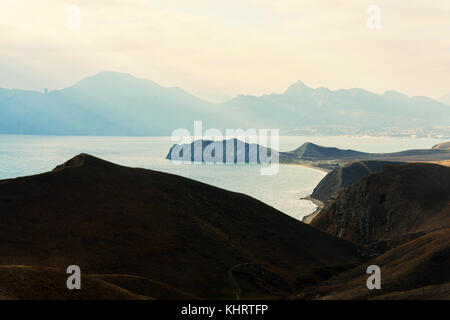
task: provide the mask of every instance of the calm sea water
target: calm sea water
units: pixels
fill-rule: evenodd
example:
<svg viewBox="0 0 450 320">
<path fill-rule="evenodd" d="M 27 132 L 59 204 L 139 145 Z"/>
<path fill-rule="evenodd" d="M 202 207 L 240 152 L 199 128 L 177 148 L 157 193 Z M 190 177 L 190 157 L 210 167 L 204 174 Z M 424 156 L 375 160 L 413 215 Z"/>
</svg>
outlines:
<svg viewBox="0 0 450 320">
<path fill-rule="evenodd" d="M 299 199 L 310 194 L 319 181 L 324 177 L 324 172 L 300 166 L 281 165 L 278 174 L 271 176 L 261 176 L 259 165 L 236 165 L 176 164 L 164 158 L 173 143 L 169 137 L 73 137 L 10 135 L 0 135 L 0 179 L 12 178 L 46 172 L 76 155 L 83 152 L 120 164 L 128 166 L 146 168 L 180 175 L 232 191 L 245 193 L 266 203 L 291 216 L 299 219 L 315 210 L 316 206 L 309 201 Z M 391 152 L 417 148 L 429 148 L 443 140 L 435 139 L 353 137 L 338 136 L 340 137 L 280 137 L 280 151 L 293 150 L 305 142 L 312 142 L 325 146 L 332 146 L 348 149 L 354 149 L 367 152 Z"/>
</svg>

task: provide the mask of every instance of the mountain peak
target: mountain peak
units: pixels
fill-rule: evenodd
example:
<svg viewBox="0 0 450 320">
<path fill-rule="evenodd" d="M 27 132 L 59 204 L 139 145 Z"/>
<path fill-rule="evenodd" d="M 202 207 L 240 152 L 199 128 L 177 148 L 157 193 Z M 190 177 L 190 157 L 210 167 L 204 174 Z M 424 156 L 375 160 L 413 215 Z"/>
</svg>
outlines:
<svg viewBox="0 0 450 320">
<path fill-rule="evenodd" d="M 306 92 L 312 91 L 313 89 L 307 86 L 301 81 L 300 80 L 288 87 L 284 94 L 291 95 L 295 95 L 302 94 Z"/>
<path fill-rule="evenodd" d="M 85 153 L 81 153 L 62 164 L 53 169 L 54 172 L 59 171 L 70 168 L 83 167 L 105 167 L 118 166 L 108 161 L 107 161 Z"/>
<path fill-rule="evenodd" d="M 121 88 L 125 87 L 133 88 L 145 86 L 159 87 L 161 86 L 149 79 L 138 78 L 130 74 L 112 71 L 104 71 L 84 78 L 76 83 L 75 86 L 87 90 L 97 90 L 106 88 L 110 91 L 111 86 L 117 86 Z"/>
</svg>

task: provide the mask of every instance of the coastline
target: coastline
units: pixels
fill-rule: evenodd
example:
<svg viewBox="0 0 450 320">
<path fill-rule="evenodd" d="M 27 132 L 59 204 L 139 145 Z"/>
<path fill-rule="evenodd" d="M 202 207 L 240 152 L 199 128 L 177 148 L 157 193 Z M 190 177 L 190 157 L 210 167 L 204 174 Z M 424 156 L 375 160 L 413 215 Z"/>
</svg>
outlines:
<svg viewBox="0 0 450 320">
<path fill-rule="evenodd" d="M 317 199 L 312 198 L 309 194 L 307 197 L 301 198 L 301 200 L 307 200 L 313 202 L 317 207 L 317 209 L 313 212 L 309 214 L 304 216 L 301 221 L 302 222 L 306 224 L 310 224 L 313 219 L 319 214 L 324 207 L 324 203 L 321 201 Z"/>
<path fill-rule="evenodd" d="M 297 166 L 309 167 L 307 168 L 309 168 L 318 170 L 323 172 L 328 173 L 332 171 L 334 171 L 333 170 L 321 167 L 313 164 L 305 163 L 279 163 L 282 164 Z"/>
</svg>

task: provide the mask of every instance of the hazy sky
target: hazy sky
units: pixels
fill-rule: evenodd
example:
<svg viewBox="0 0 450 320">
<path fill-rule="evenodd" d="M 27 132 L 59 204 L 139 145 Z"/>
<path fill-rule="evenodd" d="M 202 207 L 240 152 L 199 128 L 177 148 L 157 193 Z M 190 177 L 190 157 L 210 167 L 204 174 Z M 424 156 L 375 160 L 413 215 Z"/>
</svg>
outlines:
<svg viewBox="0 0 450 320">
<path fill-rule="evenodd" d="M 165 86 L 178 86 L 203 97 L 221 99 L 238 94 L 260 94 L 284 91 L 291 84 L 299 80 L 312 87 L 324 86 L 333 89 L 359 87 L 378 92 L 393 89 L 412 95 L 426 95 L 436 98 L 450 92 L 450 0 L 444 0 L 221 0 L 38 0 L 0 0 L 0 87 L 43 90 L 46 86 L 51 90 L 68 86 L 84 77 L 103 71 L 119 71 L 150 79 Z M 73 4 L 81 8 L 81 30 L 70 30 L 66 25 L 69 18 L 67 7 Z M 371 29 L 367 27 L 369 5 L 377 5 L 381 10 L 381 29 Z"/>
</svg>

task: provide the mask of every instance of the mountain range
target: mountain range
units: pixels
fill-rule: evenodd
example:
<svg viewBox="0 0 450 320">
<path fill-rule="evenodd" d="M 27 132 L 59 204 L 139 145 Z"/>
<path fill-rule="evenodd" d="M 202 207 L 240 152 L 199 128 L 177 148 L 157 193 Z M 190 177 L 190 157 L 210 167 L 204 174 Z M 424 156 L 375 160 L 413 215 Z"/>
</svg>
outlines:
<svg viewBox="0 0 450 320">
<path fill-rule="evenodd" d="M 313 89 L 300 82 L 295 83 L 282 93 L 259 96 L 242 95 L 222 104 L 216 104 L 205 101 L 177 87 L 164 87 L 150 80 L 136 78 L 128 74 L 113 72 L 103 72 L 82 80 L 70 87 L 60 90 L 41 92 L 10 89 L 0 89 L 0 109 L 2 113 L 0 120 L 0 133 L 9 134 L 99 135 L 139 135 L 162 136 L 170 135 L 174 129 L 181 128 L 192 130 L 194 120 L 202 120 L 204 128 L 217 128 L 223 130 L 227 128 L 279 128 L 282 134 L 345 134 L 417 129 L 428 131 L 439 130 L 446 132 L 450 118 L 450 105 L 425 97 L 410 97 L 394 91 L 377 94 L 361 89 L 354 89 L 333 91 L 326 88 Z"/>
<path fill-rule="evenodd" d="M 440 101 L 446 104 L 450 105 L 450 93 L 440 98 L 439 101 Z"/>
</svg>

